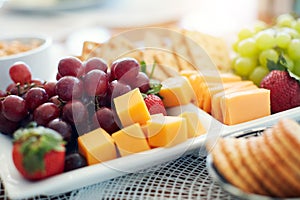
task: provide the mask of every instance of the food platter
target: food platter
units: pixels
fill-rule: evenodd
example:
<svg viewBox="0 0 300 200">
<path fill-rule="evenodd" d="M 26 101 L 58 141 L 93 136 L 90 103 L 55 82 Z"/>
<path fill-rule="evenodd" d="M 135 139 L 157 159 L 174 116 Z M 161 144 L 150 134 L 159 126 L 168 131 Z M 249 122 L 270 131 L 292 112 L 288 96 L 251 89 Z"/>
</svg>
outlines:
<svg viewBox="0 0 300 200">
<path fill-rule="evenodd" d="M 167 111 L 169 115 L 176 115 L 179 113 L 186 111 L 193 111 L 197 113 L 199 118 L 208 132 L 206 134 L 190 139 L 185 142 L 170 148 L 157 148 L 140 153 L 131 155 L 94 165 L 63 173 L 40 181 L 34 182 L 27 181 L 19 174 L 14 165 L 11 156 L 12 144 L 10 138 L 0 134 L 0 176 L 9 197 L 13 199 L 26 198 L 32 197 L 38 195 L 54 195 L 70 191 L 117 177 L 130 173 L 134 173 L 146 168 L 173 160 L 185 154 L 188 154 L 197 150 L 205 150 L 204 145 L 208 135 L 215 137 L 222 135 L 230 135 L 234 131 L 248 130 L 252 127 L 257 127 L 274 123 L 281 117 L 288 117 L 300 119 L 300 107 L 266 117 L 241 124 L 232 126 L 227 126 L 222 124 L 203 111 L 199 109 L 192 104 L 189 104 L 184 106 L 171 108 Z M 198 156 L 206 156 L 202 154 Z"/>
</svg>

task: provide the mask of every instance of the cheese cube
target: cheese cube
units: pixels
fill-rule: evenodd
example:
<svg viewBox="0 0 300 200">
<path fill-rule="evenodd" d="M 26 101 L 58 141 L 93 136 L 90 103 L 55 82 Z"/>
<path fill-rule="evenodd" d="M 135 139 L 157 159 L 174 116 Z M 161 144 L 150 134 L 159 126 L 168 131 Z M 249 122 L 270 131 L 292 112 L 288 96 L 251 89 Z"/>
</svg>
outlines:
<svg viewBox="0 0 300 200">
<path fill-rule="evenodd" d="M 183 142 L 187 140 L 188 139 L 187 132 L 187 126 L 186 121 L 185 119 L 181 117 L 171 116 L 162 116 L 160 117 L 156 117 L 151 120 L 148 121 L 148 141 L 150 146 L 153 147 L 170 147 Z"/>
<path fill-rule="evenodd" d="M 124 156 L 152 149 L 149 146 L 145 136 L 139 124 L 135 123 L 136 124 L 131 125 L 120 130 L 112 134 L 112 138 L 113 138 L 118 148 L 119 152 L 121 156 Z"/>
<path fill-rule="evenodd" d="M 242 91 L 237 92 L 222 96 L 220 100 L 220 104 L 223 115 L 223 123 L 228 125 L 232 125 L 248 121 L 267 116 L 271 114 L 270 107 L 270 90 L 260 88 L 258 89 Z"/>
<path fill-rule="evenodd" d="M 220 92 L 213 95 L 212 100 L 212 113 L 211 113 L 214 118 L 222 122 L 223 118 L 223 114 L 221 110 L 220 103 L 220 99 L 225 95 L 226 95 L 237 92 L 242 91 L 255 89 L 258 87 L 252 83 L 251 85 L 247 85 L 245 81 L 245 84 L 240 84 L 235 86 L 231 88 L 229 88 L 224 91 L 220 91 Z"/>
<path fill-rule="evenodd" d="M 197 113 L 193 112 L 184 112 L 180 114 L 179 117 L 186 119 L 187 127 L 187 134 L 188 138 L 196 137 L 205 133 L 206 133 L 206 130 L 200 121 L 198 116 Z"/>
<path fill-rule="evenodd" d="M 135 89 L 125 94 L 118 97 L 114 98 L 114 103 L 117 114 L 123 127 L 125 127 L 131 125 L 135 123 L 139 123 L 140 125 L 144 125 L 150 119 L 150 115 L 146 105 L 142 96 L 138 88 Z"/>
<path fill-rule="evenodd" d="M 164 102 L 165 107 L 169 107 L 183 105 L 190 103 L 194 98 L 195 100 L 195 95 L 193 90 L 187 78 L 182 76 L 178 76 L 176 77 L 172 77 L 165 80 L 161 82 L 162 86 L 161 90 L 160 90 L 159 94 L 163 99 L 163 104 Z"/>
<path fill-rule="evenodd" d="M 78 148 L 80 153 L 86 158 L 88 165 L 90 165 L 110 160 L 117 158 L 117 153 L 114 141 L 111 137 L 104 129 L 100 128 L 99 128 L 78 137 Z"/>
</svg>

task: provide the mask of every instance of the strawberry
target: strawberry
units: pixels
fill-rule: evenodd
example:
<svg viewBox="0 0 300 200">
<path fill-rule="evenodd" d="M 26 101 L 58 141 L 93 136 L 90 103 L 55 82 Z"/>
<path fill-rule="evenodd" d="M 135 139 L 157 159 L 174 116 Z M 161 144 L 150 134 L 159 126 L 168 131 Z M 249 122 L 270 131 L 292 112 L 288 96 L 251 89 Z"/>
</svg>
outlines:
<svg viewBox="0 0 300 200">
<path fill-rule="evenodd" d="M 151 115 L 154 114 L 162 113 L 163 115 L 167 115 L 167 113 L 163 103 L 160 97 L 154 94 L 148 94 L 144 99 L 146 105 L 149 111 L 149 112 Z"/>
<path fill-rule="evenodd" d="M 290 109 L 295 107 L 300 106 L 300 85 L 298 81 L 292 77 L 291 77 L 287 71 L 273 70 L 262 80 L 260 87 L 267 89 L 269 89 L 271 94 L 271 112 L 274 113 Z"/>
<path fill-rule="evenodd" d="M 45 127 L 40 126 L 38 127 L 32 127 L 24 128 L 17 130 L 14 134 L 12 156 L 14 164 L 18 171 L 26 178 L 30 180 L 39 180 L 63 172 L 64 168 L 65 154 L 65 149 L 64 142 L 60 134 L 53 130 Z"/>
</svg>

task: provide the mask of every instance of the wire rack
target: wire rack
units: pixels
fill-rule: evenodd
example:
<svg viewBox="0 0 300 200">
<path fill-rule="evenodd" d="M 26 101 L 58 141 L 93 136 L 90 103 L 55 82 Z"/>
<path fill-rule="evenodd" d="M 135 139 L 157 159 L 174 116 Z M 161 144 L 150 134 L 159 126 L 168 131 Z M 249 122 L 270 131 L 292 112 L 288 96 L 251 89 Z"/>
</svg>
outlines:
<svg viewBox="0 0 300 200">
<path fill-rule="evenodd" d="M 67 193 L 53 196 L 39 196 L 30 198 L 30 200 L 63 200 L 72 199 L 76 200 L 87 199 L 131 199 L 129 200 L 138 199 L 215 199 L 220 199 L 225 200 L 236 199 L 225 191 L 216 183 L 211 178 L 206 168 L 206 159 L 199 157 L 198 153 L 194 151 L 194 153 L 180 158 L 176 160 L 166 163 L 135 173 L 113 179 Z M 0 183 L 0 199 L 9 200 L 6 194 L 2 183 Z"/>
</svg>

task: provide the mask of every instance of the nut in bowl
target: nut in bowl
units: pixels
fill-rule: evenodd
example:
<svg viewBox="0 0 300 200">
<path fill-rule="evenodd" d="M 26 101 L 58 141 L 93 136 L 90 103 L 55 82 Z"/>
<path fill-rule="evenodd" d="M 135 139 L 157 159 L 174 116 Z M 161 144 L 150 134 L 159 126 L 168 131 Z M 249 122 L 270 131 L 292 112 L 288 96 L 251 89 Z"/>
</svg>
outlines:
<svg viewBox="0 0 300 200">
<path fill-rule="evenodd" d="M 45 36 L 11 36 L 0 38 L 0 89 L 6 89 L 4 88 L 12 82 L 12 81 L 8 75 L 9 70 L 10 66 L 17 62 L 23 62 L 27 63 L 30 67 L 32 71 L 33 77 L 38 77 L 45 80 L 49 78 L 49 71 L 51 62 L 50 61 L 50 50 L 52 42 L 52 38 Z"/>
</svg>

